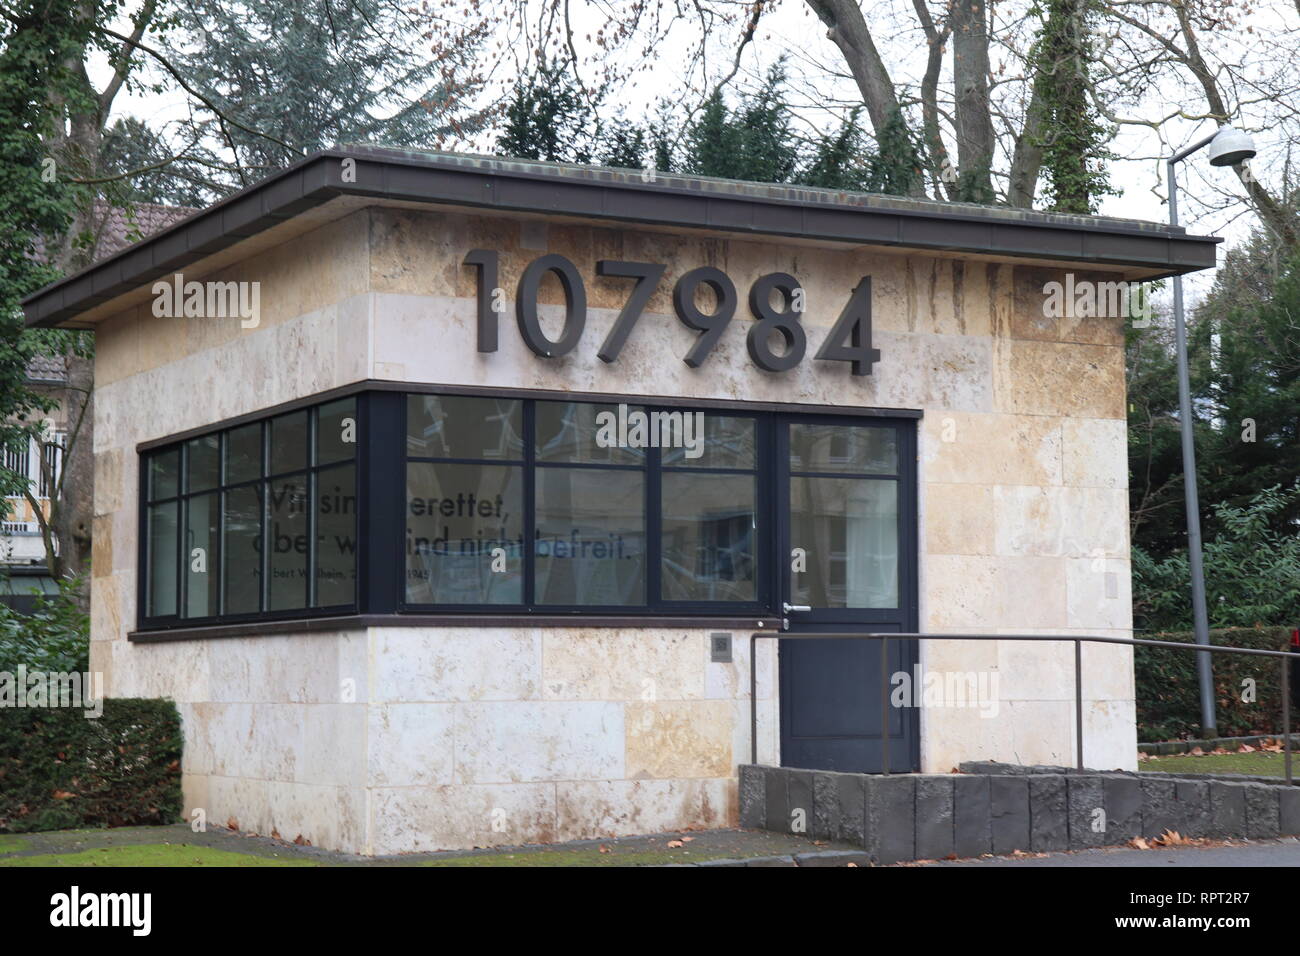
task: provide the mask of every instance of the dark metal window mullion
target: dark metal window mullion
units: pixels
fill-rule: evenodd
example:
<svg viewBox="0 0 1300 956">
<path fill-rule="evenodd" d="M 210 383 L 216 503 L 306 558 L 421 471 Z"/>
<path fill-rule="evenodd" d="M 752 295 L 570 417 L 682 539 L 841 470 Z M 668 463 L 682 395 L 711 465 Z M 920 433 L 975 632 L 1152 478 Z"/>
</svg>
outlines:
<svg viewBox="0 0 1300 956">
<path fill-rule="evenodd" d="M 269 439 L 270 431 L 269 418 L 260 422 L 261 472 L 261 487 L 259 517 L 261 548 L 259 556 L 261 573 L 259 605 L 259 613 L 270 612 L 270 585 L 271 563 L 270 555 L 272 546 L 270 538 L 270 454 Z"/>
<path fill-rule="evenodd" d="M 226 612 L 226 581 L 224 557 L 224 544 L 226 532 L 226 491 L 225 484 L 226 476 L 227 432 L 222 431 L 218 437 L 218 482 L 216 490 L 217 522 L 215 574 L 217 574 L 217 592 L 214 613 L 220 619 Z"/>
<path fill-rule="evenodd" d="M 188 443 L 183 443 L 178 447 L 177 503 L 178 541 L 179 563 L 177 568 L 176 597 L 177 602 L 176 615 L 178 619 L 183 619 L 187 616 L 188 604 L 187 598 L 188 588 L 188 559 L 189 551 L 187 538 L 189 533 L 188 484 Z"/>
<path fill-rule="evenodd" d="M 645 456 L 643 460 L 644 496 L 643 512 L 645 533 L 646 576 L 644 601 L 647 609 L 659 609 L 662 603 L 661 565 L 662 561 L 662 514 L 661 476 L 662 456 L 660 448 L 653 446 L 645 449 Z"/>
<path fill-rule="evenodd" d="M 536 608 L 535 564 L 536 520 L 536 458 L 535 447 L 536 435 L 535 402 L 530 400 L 522 402 L 524 441 L 524 462 L 523 466 L 524 492 L 523 592 L 522 603 L 530 612 Z"/>
<path fill-rule="evenodd" d="M 317 509 L 316 499 L 318 479 L 318 425 L 319 405 L 308 410 L 307 427 L 307 455 L 308 467 L 305 477 L 305 484 L 307 516 L 307 542 L 306 565 L 305 600 L 304 608 L 309 609 L 315 606 L 317 549 L 316 519 Z"/>
</svg>

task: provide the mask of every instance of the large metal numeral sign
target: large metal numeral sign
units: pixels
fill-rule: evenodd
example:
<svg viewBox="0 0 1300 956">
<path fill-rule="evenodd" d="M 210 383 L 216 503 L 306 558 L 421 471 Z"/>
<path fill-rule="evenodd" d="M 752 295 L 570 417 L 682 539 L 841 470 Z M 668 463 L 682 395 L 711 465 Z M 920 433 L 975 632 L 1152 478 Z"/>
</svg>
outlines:
<svg viewBox="0 0 1300 956">
<path fill-rule="evenodd" d="M 517 324 L 523 341 L 536 355 L 554 359 L 574 351 L 584 331 L 587 311 L 586 291 L 581 275 L 572 262 L 559 254 L 547 254 L 530 261 L 521 275 L 515 300 Z M 801 322 L 804 295 L 797 279 L 786 273 L 770 273 L 757 278 L 748 291 L 748 307 L 755 321 L 748 328 L 746 343 L 751 362 L 764 371 L 783 372 L 798 366 L 807 352 L 807 334 Z M 684 274 L 675 283 L 672 296 L 674 312 L 681 323 L 700 335 L 683 360 L 691 368 L 701 368 L 736 313 L 739 297 L 734 282 L 721 270 L 703 265 Z M 871 278 L 862 277 L 815 356 L 817 360 L 847 362 L 854 376 L 870 375 L 873 364 L 880 360 L 880 351 L 872 347 Z M 615 363 L 667 269 L 663 264 L 600 259 L 596 264 L 597 276 L 634 280 L 623 308 L 596 354 L 605 363 Z M 469 252 L 463 263 L 477 269 L 477 351 L 496 352 L 499 341 L 498 315 L 504 310 L 504 293 L 499 287 L 499 252 L 479 249 Z M 548 271 L 556 275 L 564 292 L 565 320 L 559 340 L 548 339 L 539 321 L 538 296 L 541 282 Z M 694 299 L 701 285 L 711 290 L 715 304 L 709 313 L 700 309 Z M 773 307 L 773 297 L 780 299 L 780 307 Z M 772 348 L 779 336 L 781 348 Z"/>
</svg>

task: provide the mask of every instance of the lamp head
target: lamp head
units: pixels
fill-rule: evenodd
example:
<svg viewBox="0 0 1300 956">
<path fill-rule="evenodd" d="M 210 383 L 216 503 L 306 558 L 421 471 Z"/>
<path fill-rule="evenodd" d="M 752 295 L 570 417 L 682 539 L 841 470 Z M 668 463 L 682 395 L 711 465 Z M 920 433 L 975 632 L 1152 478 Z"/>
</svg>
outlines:
<svg viewBox="0 0 1300 956">
<path fill-rule="evenodd" d="M 1211 165 L 1219 167 L 1236 165 L 1255 156 L 1256 152 L 1252 139 L 1249 135 L 1230 126 L 1222 126 L 1209 145 L 1209 161 Z"/>
</svg>

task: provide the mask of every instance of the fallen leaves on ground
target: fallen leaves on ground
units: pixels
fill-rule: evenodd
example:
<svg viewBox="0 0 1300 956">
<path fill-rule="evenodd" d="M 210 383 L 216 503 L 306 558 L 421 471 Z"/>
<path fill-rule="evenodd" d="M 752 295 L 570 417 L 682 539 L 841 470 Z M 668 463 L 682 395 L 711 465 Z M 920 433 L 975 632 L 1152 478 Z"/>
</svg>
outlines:
<svg viewBox="0 0 1300 956">
<path fill-rule="evenodd" d="M 1206 838 L 1192 838 L 1186 837 L 1171 829 L 1166 829 L 1160 836 L 1152 839 L 1137 837 L 1133 838 L 1125 845 L 1131 848 L 1141 850 L 1152 850 L 1178 846 L 1207 847 L 1231 844 L 1224 841 L 1217 841 Z"/>
</svg>

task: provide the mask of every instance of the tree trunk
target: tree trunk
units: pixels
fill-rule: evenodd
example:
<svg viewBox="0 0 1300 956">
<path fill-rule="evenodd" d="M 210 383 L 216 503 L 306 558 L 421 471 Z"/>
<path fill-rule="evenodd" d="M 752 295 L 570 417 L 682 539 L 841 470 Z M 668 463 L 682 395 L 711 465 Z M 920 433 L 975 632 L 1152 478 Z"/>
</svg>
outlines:
<svg viewBox="0 0 1300 956">
<path fill-rule="evenodd" d="M 959 191 L 964 199 L 990 203 L 994 197 L 991 172 L 994 155 L 994 135 L 989 100 L 989 50 L 988 17 L 985 0 L 954 0 L 952 8 L 953 66 L 955 93 L 955 127 L 958 156 Z"/>
</svg>

